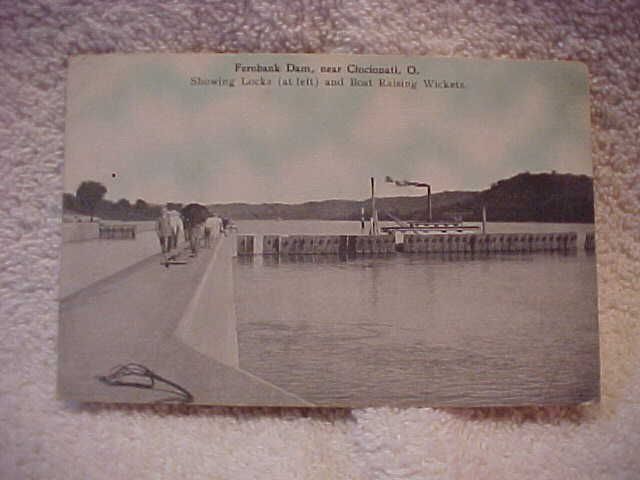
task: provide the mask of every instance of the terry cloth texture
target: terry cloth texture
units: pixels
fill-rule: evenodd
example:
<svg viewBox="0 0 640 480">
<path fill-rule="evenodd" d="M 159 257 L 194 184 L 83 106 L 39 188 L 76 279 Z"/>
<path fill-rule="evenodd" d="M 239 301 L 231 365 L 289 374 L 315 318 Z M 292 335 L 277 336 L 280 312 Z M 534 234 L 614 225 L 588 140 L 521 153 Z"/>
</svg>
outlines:
<svg viewBox="0 0 640 480">
<path fill-rule="evenodd" d="M 167 2 L 110 0 L 40 2 L 0 0 L 0 252 L 0 426 L 0 478 L 93 479 L 149 478 L 230 479 L 339 479 L 512 478 L 525 479 L 640 478 L 640 370 L 639 366 L 640 272 L 640 121 L 640 4 L 636 2 L 568 2 L 318 1 Z M 295 52 L 404 54 L 482 58 L 567 59 L 586 61 L 591 74 L 593 146 L 595 164 L 602 371 L 602 403 L 574 408 L 476 409 L 401 409 L 333 410 L 85 406 L 55 400 L 57 322 L 66 66 L 70 54 L 116 52 L 195 52 Z"/>
</svg>

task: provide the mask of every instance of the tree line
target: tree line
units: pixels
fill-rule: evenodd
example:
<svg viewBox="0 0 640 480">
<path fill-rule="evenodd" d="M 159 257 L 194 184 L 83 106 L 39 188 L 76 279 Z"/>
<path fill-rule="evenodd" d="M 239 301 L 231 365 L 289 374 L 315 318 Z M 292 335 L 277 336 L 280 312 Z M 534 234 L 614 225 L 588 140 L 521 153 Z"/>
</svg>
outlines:
<svg viewBox="0 0 640 480">
<path fill-rule="evenodd" d="M 479 221 L 482 217 L 482 206 L 486 206 L 489 220 L 511 222 L 569 222 L 592 223 L 594 219 L 593 180 L 585 175 L 560 174 L 555 172 L 534 174 L 524 172 L 507 179 L 499 180 L 483 191 L 455 191 L 439 192 L 432 195 L 433 216 L 435 220 L 450 220 L 454 218 L 461 218 L 467 221 Z M 370 199 L 357 200 L 327 200 L 294 204 L 272 203 L 255 204 L 237 203 L 208 205 L 209 210 L 223 216 L 236 219 L 291 219 L 360 220 L 362 208 L 367 219 L 371 216 Z M 92 181 L 81 182 L 75 194 L 64 193 L 64 210 L 112 220 L 155 220 L 160 214 L 161 206 L 149 203 L 140 198 L 133 203 L 124 198 L 114 202 L 103 199 L 108 190 L 102 184 Z M 381 219 L 424 220 L 426 216 L 426 196 L 398 197 L 377 198 L 377 206 Z M 183 204 L 169 203 L 167 208 L 180 210 Z"/>
<path fill-rule="evenodd" d="M 133 203 L 124 198 L 114 202 L 104 198 L 107 192 L 107 188 L 101 183 L 93 181 L 83 181 L 76 190 L 75 194 L 71 193 L 63 193 L 63 210 L 67 212 L 72 212 L 89 216 L 92 222 L 95 216 L 103 219 L 133 221 L 155 220 L 160 215 L 161 207 L 160 205 L 149 203 L 142 199 L 138 199 Z"/>
</svg>

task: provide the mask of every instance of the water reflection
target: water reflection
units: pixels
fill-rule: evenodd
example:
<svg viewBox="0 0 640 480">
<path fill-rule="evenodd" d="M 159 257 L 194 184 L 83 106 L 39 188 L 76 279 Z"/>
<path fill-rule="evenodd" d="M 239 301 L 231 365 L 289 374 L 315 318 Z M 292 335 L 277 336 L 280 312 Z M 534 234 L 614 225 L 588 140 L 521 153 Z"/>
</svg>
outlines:
<svg viewBox="0 0 640 480">
<path fill-rule="evenodd" d="M 422 262 L 463 262 L 488 260 L 494 262 L 531 261 L 540 256 L 572 258 L 578 256 L 578 250 L 568 250 L 566 251 L 531 252 L 446 252 L 371 254 L 325 254 L 321 255 L 305 254 L 239 256 L 236 261 L 240 265 L 249 265 L 257 263 L 270 267 L 286 264 L 330 264 L 352 262 L 367 259 L 392 259 L 396 257 L 404 257 L 408 259 L 417 259 Z M 595 255 L 593 251 L 585 254 L 591 257 Z"/>
</svg>

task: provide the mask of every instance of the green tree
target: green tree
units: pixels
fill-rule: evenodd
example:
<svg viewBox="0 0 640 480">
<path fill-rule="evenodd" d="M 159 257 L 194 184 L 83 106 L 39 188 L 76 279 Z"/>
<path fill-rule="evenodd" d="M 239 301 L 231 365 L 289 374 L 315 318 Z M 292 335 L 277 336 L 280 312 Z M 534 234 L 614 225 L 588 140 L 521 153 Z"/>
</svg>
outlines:
<svg viewBox="0 0 640 480">
<path fill-rule="evenodd" d="M 107 191 L 106 187 L 101 183 L 93 181 L 83 181 L 78 188 L 76 192 L 76 198 L 79 205 L 89 213 L 92 222 L 96 207 L 103 198 Z"/>
<path fill-rule="evenodd" d="M 137 201 L 135 203 L 135 209 L 140 210 L 145 210 L 148 208 L 148 204 L 142 199 L 137 199 Z"/>
<path fill-rule="evenodd" d="M 127 210 L 131 208 L 131 204 L 130 203 L 127 199 L 123 198 L 119 200 L 118 199 L 117 205 L 120 209 L 125 210 Z"/>
<path fill-rule="evenodd" d="M 70 193 L 63 193 L 63 209 L 66 210 L 75 210 L 76 208 L 76 200 L 74 195 Z"/>
</svg>

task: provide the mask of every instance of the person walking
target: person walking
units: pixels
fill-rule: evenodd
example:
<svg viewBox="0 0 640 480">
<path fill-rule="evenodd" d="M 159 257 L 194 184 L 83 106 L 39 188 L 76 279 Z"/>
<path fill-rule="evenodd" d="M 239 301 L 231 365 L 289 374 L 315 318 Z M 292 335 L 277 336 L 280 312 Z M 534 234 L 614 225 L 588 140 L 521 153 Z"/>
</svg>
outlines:
<svg viewBox="0 0 640 480">
<path fill-rule="evenodd" d="M 166 207 L 162 207 L 160 216 L 156 222 L 156 232 L 158 236 L 161 248 L 162 253 L 166 256 L 169 251 L 171 247 L 172 230 L 171 225 L 170 218 Z"/>
<path fill-rule="evenodd" d="M 200 222 L 196 223 L 192 223 L 189 236 L 190 238 L 190 244 L 192 255 L 196 257 L 199 246 L 204 234 L 204 222 Z"/>
<path fill-rule="evenodd" d="M 180 235 L 184 233 L 184 228 L 182 220 L 179 212 L 173 210 L 169 211 L 169 215 L 172 233 L 171 241 L 171 245 L 170 249 L 177 249 L 177 247 Z"/>
<path fill-rule="evenodd" d="M 195 203 L 191 203 L 184 207 L 181 211 L 184 223 L 185 232 L 188 233 L 192 256 L 196 256 L 199 247 L 204 235 L 204 224 L 207 218 L 210 214 L 207 208 L 203 205 Z"/>
<path fill-rule="evenodd" d="M 221 218 L 214 214 L 207 218 L 204 225 L 205 247 L 210 248 L 211 246 L 211 240 L 217 239 L 220 234 L 222 225 Z"/>
</svg>

